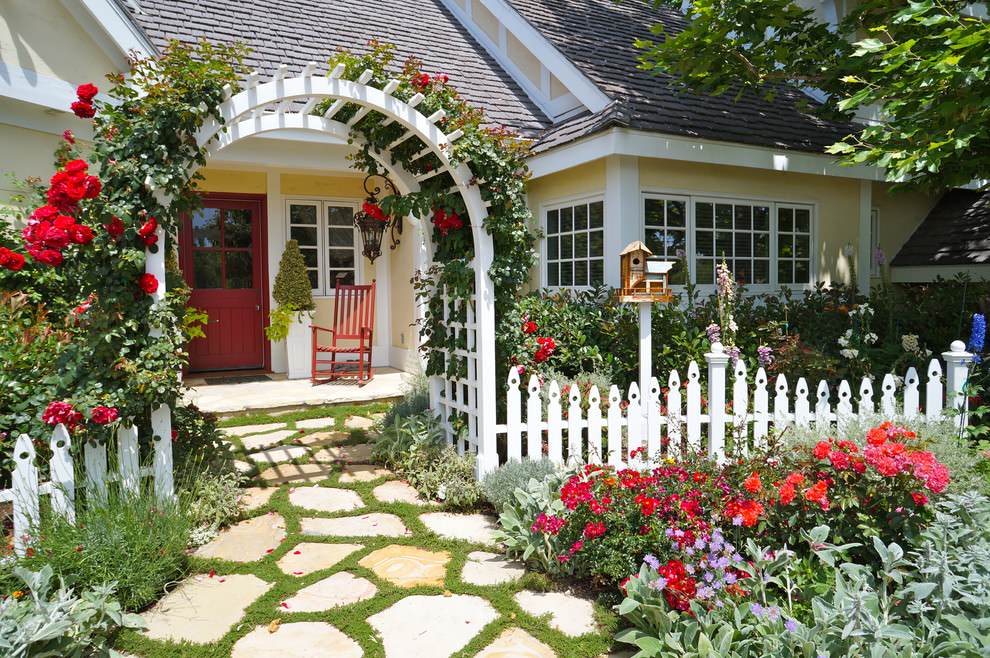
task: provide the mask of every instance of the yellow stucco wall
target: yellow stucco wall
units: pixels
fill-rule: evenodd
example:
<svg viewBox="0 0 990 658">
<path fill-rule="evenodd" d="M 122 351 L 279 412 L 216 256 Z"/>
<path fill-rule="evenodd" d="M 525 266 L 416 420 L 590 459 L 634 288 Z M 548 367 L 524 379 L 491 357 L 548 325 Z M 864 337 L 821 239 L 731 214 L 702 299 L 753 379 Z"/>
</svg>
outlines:
<svg viewBox="0 0 990 658">
<path fill-rule="evenodd" d="M 703 194 L 715 196 L 732 196 L 772 201 L 814 204 L 816 221 L 814 240 L 817 246 L 817 279 L 826 283 L 835 282 L 850 283 L 853 279 L 853 261 L 842 254 L 844 245 L 850 243 L 855 247 L 858 241 L 860 182 L 852 179 L 773 171 L 753 168 L 733 167 L 654 159 L 640 159 L 640 181 L 642 191 Z"/>
<path fill-rule="evenodd" d="M 259 171 L 225 170 L 207 167 L 200 170 L 199 174 L 204 177 L 197 185 L 198 189 L 205 192 L 222 193 L 265 194 L 267 190 L 267 177 L 265 172 Z"/>
<path fill-rule="evenodd" d="M 54 171 L 53 162 L 54 158 L 53 154 L 59 143 L 60 137 L 56 135 L 0 123 L 0 186 L 0 205 L 10 205 L 11 196 L 20 192 L 12 180 L 12 176 L 20 180 L 30 177 L 37 177 L 47 181 Z"/>
<path fill-rule="evenodd" d="M 73 18 L 59 0 L 3 0 L 0 15 L 0 60 L 9 65 L 16 66 L 77 84 L 91 82 L 101 87 L 106 87 L 105 74 L 116 70 L 115 65 Z"/>
<path fill-rule="evenodd" d="M 879 226 L 879 244 L 889 262 L 921 223 L 934 205 L 935 199 L 926 193 L 913 191 L 889 192 L 891 185 L 884 183 L 872 183 L 872 206 L 878 210 Z"/>
</svg>

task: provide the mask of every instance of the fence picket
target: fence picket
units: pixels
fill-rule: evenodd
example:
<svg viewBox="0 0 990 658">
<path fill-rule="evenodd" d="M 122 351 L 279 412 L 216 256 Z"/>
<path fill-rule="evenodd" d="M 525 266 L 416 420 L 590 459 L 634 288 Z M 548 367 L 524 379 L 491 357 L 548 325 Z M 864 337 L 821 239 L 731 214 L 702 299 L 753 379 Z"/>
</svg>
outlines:
<svg viewBox="0 0 990 658">
<path fill-rule="evenodd" d="M 652 377 L 648 394 L 645 403 L 647 407 L 646 411 L 647 421 L 647 445 L 648 457 L 651 462 L 659 460 L 662 444 L 662 418 L 661 414 L 660 385 L 656 377 Z"/>
<path fill-rule="evenodd" d="M 560 393 L 559 386 L 556 381 L 552 381 L 549 389 L 547 419 L 548 417 L 548 456 L 551 461 L 556 464 L 563 464 L 562 449 L 562 427 Z"/>
<path fill-rule="evenodd" d="M 826 381 L 821 380 L 817 388 L 815 412 L 815 429 L 819 432 L 824 433 L 828 431 L 831 421 L 830 391 Z"/>
<path fill-rule="evenodd" d="M 568 417 L 568 448 L 567 463 L 571 465 L 576 465 L 584 462 L 582 450 L 582 436 L 583 430 L 581 402 L 580 392 L 576 384 L 570 384 L 568 395 L 569 400 Z"/>
<path fill-rule="evenodd" d="M 519 388 L 520 380 L 518 367 L 510 367 L 507 383 L 506 411 L 507 415 L 507 456 L 509 461 L 521 461 L 521 400 Z"/>
<path fill-rule="evenodd" d="M 926 394 L 925 411 L 926 417 L 930 422 L 941 418 L 943 396 L 942 369 L 940 362 L 936 359 L 932 359 L 929 365 L 928 372 L 928 381 L 926 387 Z"/>
<path fill-rule="evenodd" d="M 530 379 L 528 387 L 527 412 L 527 455 L 529 459 L 537 460 L 542 457 L 542 432 L 541 428 L 542 408 L 541 388 L 538 377 L 534 373 Z"/>
<path fill-rule="evenodd" d="M 812 418 L 808 396 L 810 391 L 805 377 L 799 377 L 795 390 L 794 419 L 795 426 L 802 428 L 809 428 Z"/>
<path fill-rule="evenodd" d="M 30 540 L 29 534 L 39 523 L 39 492 L 37 467 L 34 462 L 36 453 L 32 440 L 25 434 L 21 434 L 15 443 L 14 452 L 15 464 L 12 479 L 15 553 L 22 557 Z"/>
<path fill-rule="evenodd" d="M 748 400 L 747 368 L 743 359 L 738 359 L 735 368 L 735 377 L 733 385 L 733 446 L 735 454 L 744 456 L 748 454 L 748 428 L 747 424 Z"/>
<path fill-rule="evenodd" d="M 838 391 L 838 400 L 836 408 L 836 422 L 839 433 L 844 434 L 853 416 L 852 397 L 851 388 L 847 380 L 841 380 Z"/>
<path fill-rule="evenodd" d="M 765 445 L 769 427 L 769 402 L 767 388 L 767 376 L 764 368 L 760 367 L 757 372 L 754 383 L 754 390 L 753 413 L 754 418 L 753 437 L 754 447 L 761 447 Z"/>
<path fill-rule="evenodd" d="M 589 391 L 588 400 L 589 405 L 587 422 L 588 426 L 587 436 L 588 438 L 588 462 L 594 464 L 600 464 L 603 462 L 602 445 L 602 424 L 601 401 L 600 394 L 597 386 L 593 385 Z"/>
<path fill-rule="evenodd" d="M 773 415 L 775 428 L 782 429 L 790 424 L 789 399 L 789 389 L 786 378 L 784 374 L 779 374 L 776 379 L 775 386 L 774 408 Z"/>
<path fill-rule="evenodd" d="M 52 511 L 66 520 L 70 524 L 75 524 L 75 478 L 71 452 L 71 436 L 64 425 L 58 424 L 53 431 L 50 444 L 52 455 L 50 462 L 51 498 Z"/>
<path fill-rule="evenodd" d="M 138 439 L 138 432 L 136 427 L 132 425 L 124 427 L 119 427 L 117 431 L 118 459 L 118 466 L 121 485 L 122 490 L 128 494 L 135 495 L 139 492 L 140 479 L 139 470 Z"/>
<path fill-rule="evenodd" d="M 712 347 L 712 351 L 705 355 L 708 366 L 708 402 L 709 428 L 708 453 L 709 457 L 721 461 L 725 455 L 726 398 L 726 369 L 730 359 L 721 344 L 715 343 Z"/>
<path fill-rule="evenodd" d="M 873 399 L 874 392 L 872 384 L 872 380 L 868 377 L 864 376 L 860 386 L 858 408 L 859 414 L 861 418 L 865 418 L 871 416 L 875 413 L 875 407 Z"/>
<path fill-rule="evenodd" d="M 701 414 L 700 375 L 699 366 L 695 361 L 691 361 L 688 370 L 687 397 L 687 441 L 689 450 L 698 452 L 701 448 Z"/>
<path fill-rule="evenodd" d="M 152 438 L 154 446 L 154 459 L 153 464 L 155 493 L 158 500 L 172 500 L 174 496 L 174 467 L 173 469 L 171 410 L 167 405 L 161 405 L 151 412 L 151 420 Z"/>
<path fill-rule="evenodd" d="M 622 462 L 622 411 L 620 407 L 621 401 L 621 395 L 617 386 L 613 384 L 610 388 L 609 393 L 609 405 L 607 413 L 608 441 L 609 464 L 617 468 L 621 466 Z"/>
<path fill-rule="evenodd" d="M 905 376 L 904 393 L 904 402 L 903 414 L 906 419 L 912 419 L 918 416 L 919 410 L 919 385 L 920 379 L 916 368 L 912 366 L 908 370 Z"/>
<path fill-rule="evenodd" d="M 895 397 L 896 389 L 896 381 L 893 375 L 889 373 L 884 376 L 882 383 L 881 413 L 884 418 L 891 421 L 896 415 L 896 401 Z"/>
<path fill-rule="evenodd" d="M 681 385 L 679 375 L 676 370 L 672 370 L 668 379 L 667 416 L 668 455 L 675 457 L 682 453 L 683 443 L 681 404 Z"/>
<path fill-rule="evenodd" d="M 634 382 L 630 385 L 628 397 L 628 406 L 626 410 L 627 428 L 627 444 L 626 463 L 635 466 L 641 466 L 644 461 L 638 451 L 643 445 L 643 426 L 644 420 L 641 404 L 638 384 Z"/>
<path fill-rule="evenodd" d="M 107 501 L 107 489 L 106 484 L 107 462 L 106 448 L 104 444 L 90 440 L 84 444 L 84 460 L 86 472 L 85 480 L 88 500 Z"/>
</svg>

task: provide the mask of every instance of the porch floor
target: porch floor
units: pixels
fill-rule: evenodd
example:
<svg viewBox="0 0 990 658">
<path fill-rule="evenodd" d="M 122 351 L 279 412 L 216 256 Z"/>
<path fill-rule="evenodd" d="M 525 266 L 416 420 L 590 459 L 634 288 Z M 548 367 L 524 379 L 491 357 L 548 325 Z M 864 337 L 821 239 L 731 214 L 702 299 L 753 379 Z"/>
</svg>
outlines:
<svg viewBox="0 0 990 658">
<path fill-rule="evenodd" d="M 270 380 L 222 384 L 207 384 L 207 378 L 213 375 L 194 375 L 187 378 L 186 382 L 189 387 L 183 399 L 187 403 L 195 405 L 203 411 L 218 414 L 235 414 L 248 411 L 255 412 L 301 408 L 331 404 L 343 404 L 384 400 L 401 397 L 413 375 L 391 368 L 376 368 L 374 380 L 363 386 L 358 386 L 354 380 L 344 380 L 313 385 L 308 379 L 288 380 L 284 374 L 269 374 Z"/>
</svg>

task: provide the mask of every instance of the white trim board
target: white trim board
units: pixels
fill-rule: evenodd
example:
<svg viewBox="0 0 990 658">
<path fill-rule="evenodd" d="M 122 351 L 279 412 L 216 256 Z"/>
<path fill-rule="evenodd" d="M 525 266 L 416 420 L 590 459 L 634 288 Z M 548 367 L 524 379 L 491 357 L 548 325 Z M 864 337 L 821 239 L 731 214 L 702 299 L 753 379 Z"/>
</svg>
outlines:
<svg viewBox="0 0 990 658">
<path fill-rule="evenodd" d="M 97 44 L 118 66 L 123 71 L 127 71 L 129 67 L 128 57 L 132 52 L 142 57 L 147 57 L 158 53 L 156 48 L 132 19 L 125 8 L 113 0 L 61 0 L 62 4 Z"/>
<path fill-rule="evenodd" d="M 933 282 L 938 276 L 948 280 L 959 274 L 967 274 L 975 281 L 981 281 L 990 280 L 990 263 L 984 264 L 956 265 L 899 266 L 890 267 L 890 273 L 891 281 L 899 283 L 926 282 Z"/>
<path fill-rule="evenodd" d="M 874 167 L 856 166 L 848 167 L 839 165 L 831 155 L 789 151 L 778 151 L 768 148 L 673 136 L 622 128 L 613 128 L 530 157 L 527 163 L 534 179 L 613 155 L 623 155 L 694 162 L 866 180 L 884 181 L 882 170 Z"/>
<path fill-rule="evenodd" d="M 69 113 L 71 103 L 76 100 L 76 87 L 70 82 L 51 76 L 0 61 L 0 95 L 9 98 L 65 113 Z"/>
</svg>

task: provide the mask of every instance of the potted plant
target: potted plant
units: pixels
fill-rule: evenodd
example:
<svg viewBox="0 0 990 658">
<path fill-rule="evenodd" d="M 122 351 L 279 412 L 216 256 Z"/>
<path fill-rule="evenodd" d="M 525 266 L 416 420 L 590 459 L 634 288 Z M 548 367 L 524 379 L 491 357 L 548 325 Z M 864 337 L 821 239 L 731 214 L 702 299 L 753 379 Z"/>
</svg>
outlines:
<svg viewBox="0 0 990 658">
<path fill-rule="evenodd" d="M 265 330 L 267 337 L 273 341 L 286 340 L 289 379 L 303 379 L 311 376 L 312 340 L 312 313 L 315 309 L 310 280 L 307 273 L 305 262 L 296 240 L 288 240 L 280 261 L 278 272 L 274 282 L 273 295 L 276 307 L 270 314 L 270 324 Z"/>
</svg>

